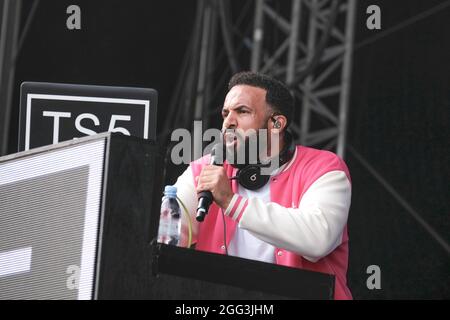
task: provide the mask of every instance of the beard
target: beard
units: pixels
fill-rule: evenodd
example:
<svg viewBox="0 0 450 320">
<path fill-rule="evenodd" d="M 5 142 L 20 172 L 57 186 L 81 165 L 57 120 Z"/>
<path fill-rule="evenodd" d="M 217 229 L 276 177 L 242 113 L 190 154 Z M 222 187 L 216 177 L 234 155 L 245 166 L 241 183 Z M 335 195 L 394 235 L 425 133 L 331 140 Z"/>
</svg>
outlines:
<svg viewBox="0 0 450 320">
<path fill-rule="evenodd" d="M 244 134 L 242 130 L 233 130 L 227 129 L 223 134 L 223 147 L 225 158 L 230 165 L 236 168 L 240 169 L 251 164 L 263 164 L 262 158 L 267 158 L 260 156 L 267 152 L 267 130 L 265 133 L 254 130 L 250 133 Z M 259 129 L 267 129 L 267 126 Z"/>
</svg>

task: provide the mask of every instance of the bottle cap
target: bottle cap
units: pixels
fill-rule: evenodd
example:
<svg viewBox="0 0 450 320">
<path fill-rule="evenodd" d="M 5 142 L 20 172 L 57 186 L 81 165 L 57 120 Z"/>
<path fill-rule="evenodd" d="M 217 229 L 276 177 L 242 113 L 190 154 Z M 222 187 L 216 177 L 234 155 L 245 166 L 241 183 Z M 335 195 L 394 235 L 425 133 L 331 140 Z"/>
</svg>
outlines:
<svg viewBox="0 0 450 320">
<path fill-rule="evenodd" d="M 166 187 L 165 185 L 164 193 L 167 197 L 171 197 L 175 198 L 177 193 L 177 188 L 176 186 L 168 185 Z"/>
</svg>

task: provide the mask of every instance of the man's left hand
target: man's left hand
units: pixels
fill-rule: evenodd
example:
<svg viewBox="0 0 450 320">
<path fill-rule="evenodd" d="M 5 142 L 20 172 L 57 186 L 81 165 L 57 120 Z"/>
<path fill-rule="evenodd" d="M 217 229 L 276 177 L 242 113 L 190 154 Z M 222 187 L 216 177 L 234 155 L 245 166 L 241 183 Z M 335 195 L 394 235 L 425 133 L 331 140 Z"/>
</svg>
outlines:
<svg viewBox="0 0 450 320">
<path fill-rule="evenodd" d="M 227 208 L 234 194 L 231 188 L 230 182 L 228 178 L 224 168 L 220 166 L 210 165 L 206 165 L 202 170 L 200 174 L 197 178 L 197 193 L 204 191 L 211 191 L 215 202 L 223 209 Z"/>
</svg>

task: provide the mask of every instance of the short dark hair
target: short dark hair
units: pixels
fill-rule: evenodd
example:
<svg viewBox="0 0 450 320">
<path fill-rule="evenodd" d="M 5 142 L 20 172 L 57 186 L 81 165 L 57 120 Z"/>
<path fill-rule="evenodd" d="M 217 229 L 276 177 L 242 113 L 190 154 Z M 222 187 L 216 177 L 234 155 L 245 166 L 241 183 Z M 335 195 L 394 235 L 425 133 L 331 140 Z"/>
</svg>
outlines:
<svg viewBox="0 0 450 320">
<path fill-rule="evenodd" d="M 247 85 L 264 89 L 266 90 L 266 95 L 265 100 L 272 108 L 276 112 L 287 117 L 287 127 L 288 127 L 292 119 L 294 108 L 294 99 L 286 85 L 280 81 L 270 76 L 258 73 L 247 71 L 237 73 L 231 77 L 228 86 L 228 90 L 237 85 Z"/>
</svg>

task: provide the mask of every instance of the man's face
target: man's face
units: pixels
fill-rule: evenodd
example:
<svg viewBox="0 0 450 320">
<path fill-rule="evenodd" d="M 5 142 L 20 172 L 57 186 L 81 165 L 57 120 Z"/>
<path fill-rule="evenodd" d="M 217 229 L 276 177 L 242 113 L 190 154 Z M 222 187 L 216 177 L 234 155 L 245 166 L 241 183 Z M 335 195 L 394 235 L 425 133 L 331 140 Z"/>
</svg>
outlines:
<svg viewBox="0 0 450 320">
<path fill-rule="evenodd" d="M 225 99 L 222 111 L 223 122 L 222 129 L 223 131 L 227 129 L 239 129 L 244 131 L 246 137 L 253 131 L 248 129 L 253 129 L 257 132 L 261 128 L 267 129 L 267 122 L 270 115 L 270 109 L 265 100 L 266 94 L 266 90 L 260 88 L 247 85 L 235 85 L 228 93 Z M 225 133 L 224 138 L 227 149 L 232 149 L 236 150 L 242 147 L 240 144 L 243 140 L 239 139 L 234 139 L 236 135 Z"/>
</svg>

